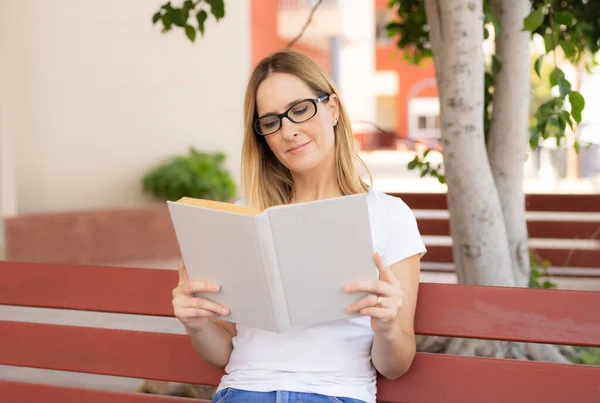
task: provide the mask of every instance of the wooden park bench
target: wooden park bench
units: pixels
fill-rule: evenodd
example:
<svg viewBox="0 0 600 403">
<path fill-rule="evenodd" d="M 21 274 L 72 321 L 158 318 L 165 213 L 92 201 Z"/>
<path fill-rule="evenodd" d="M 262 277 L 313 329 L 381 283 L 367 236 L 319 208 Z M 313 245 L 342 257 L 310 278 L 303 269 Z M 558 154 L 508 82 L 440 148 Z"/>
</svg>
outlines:
<svg viewBox="0 0 600 403">
<path fill-rule="evenodd" d="M 530 241 L 536 244 L 531 249 L 542 260 L 546 260 L 551 264 L 546 273 L 551 277 L 600 277 L 600 194 L 526 194 L 527 225 Z M 426 240 L 428 252 L 423 259 L 423 271 L 438 272 L 454 272 L 453 261 L 446 197 L 446 193 L 390 193 L 403 199 L 415 213 L 421 234 Z M 434 237 L 443 242 L 433 242 Z"/>
<path fill-rule="evenodd" d="M 417 334 L 600 347 L 600 292 L 421 283 L 416 318 Z M 0 365 L 16 366 L 208 385 L 218 384 L 222 371 L 207 364 L 193 351 L 187 335 L 16 321 L 0 320 Z M 379 379 L 378 401 L 383 402 L 403 402 L 570 403 L 598 403 L 600 399 L 600 366 L 565 364 L 418 353 L 410 370 L 398 380 Z M 172 270 L 32 263 L 0 262 L 0 304 L 18 306 L 133 314 L 172 317 L 171 292 L 177 281 L 177 272 Z M 138 403 L 191 401 L 183 398 L 62 386 L 0 379 L 0 401 L 4 403 L 57 402 L 83 402 Z"/>
</svg>

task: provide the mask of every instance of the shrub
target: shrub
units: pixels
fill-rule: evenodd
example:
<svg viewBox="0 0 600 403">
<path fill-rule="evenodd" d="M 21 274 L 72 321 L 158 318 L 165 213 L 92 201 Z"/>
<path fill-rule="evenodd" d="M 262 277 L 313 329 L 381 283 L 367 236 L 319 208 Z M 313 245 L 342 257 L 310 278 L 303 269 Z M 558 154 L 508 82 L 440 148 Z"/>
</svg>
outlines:
<svg viewBox="0 0 600 403">
<path fill-rule="evenodd" d="M 187 155 L 175 155 L 165 162 L 156 166 L 144 175 L 142 181 L 144 191 L 149 193 L 159 200 L 175 201 L 182 197 L 189 197 L 221 201 L 230 201 L 235 197 L 237 189 L 236 184 L 224 165 L 225 156 L 222 152 L 212 153 L 200 152 L 191 146 Z"/>
</svg>

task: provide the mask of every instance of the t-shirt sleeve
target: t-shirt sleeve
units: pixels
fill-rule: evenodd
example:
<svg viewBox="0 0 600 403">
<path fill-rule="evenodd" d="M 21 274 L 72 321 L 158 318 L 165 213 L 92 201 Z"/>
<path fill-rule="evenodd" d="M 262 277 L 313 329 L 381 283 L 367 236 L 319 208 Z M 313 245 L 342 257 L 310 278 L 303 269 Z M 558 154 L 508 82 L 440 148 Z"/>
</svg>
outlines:
<svg viewBox="0 0 600 403">
<path fill-rule="evenodd" d="M 412 255 L 419 254 L 421 258 L 427 251 L 419 231 L 415 215 L 405 202 L 399 198 L 396 197 L 388 199 L 390 206 L 387 210 L 386 222 L 387 228 L 387 239 L 384 253 L 382 257 L 385 263 L 389 266 Z"/>
</svg>

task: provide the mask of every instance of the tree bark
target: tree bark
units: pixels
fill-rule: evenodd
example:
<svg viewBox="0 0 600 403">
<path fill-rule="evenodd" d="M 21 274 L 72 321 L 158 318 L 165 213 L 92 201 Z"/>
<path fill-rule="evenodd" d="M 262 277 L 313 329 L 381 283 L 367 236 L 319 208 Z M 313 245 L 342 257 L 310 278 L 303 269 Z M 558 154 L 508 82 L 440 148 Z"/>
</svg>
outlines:
<svg viewBox="0 0 600 403">
<path fill-rule="evenodd" d="M 450 2 L 439 0 L 425 0 L 426 11 L 431 31 L 431 38 L 440 98 L 440 111 L 442 127 L 441 139 L 446 180 L 448 187 L 448 207 L 450 214 L 450 230 L 453 241 L 453 252 L 458 282 L 464 284 L 497 285 L 513 286 L 515 281 L 511 269 L 507 238 L 501 206 L 488 159 L 485 145 L 483 121 L 483 99 L 484 62 L 482 49 L 483 35 L 482 1 L 458 0 Z"/>
<path fill-rule="evenodd" d="M 523 189 L 524 166 L 528 144 L 528 125 L 530 78 L 529 33 L 521 31 L 524 19 L 529 13 L 531 3 L 527 0 L 496 0 L 492 2 L 492 10 L 501 22 L 501 31 L 495 38 L 496 54 L 502 64 L 501 70 L 494 76 L 493 111 L 488 140 L 488 155 L 495 183 L 500 199 L 508 240 L 512 272 L 516 286 L 524 287 L 528 286 L 530 274 L 530 264 L 528 244 L 528 235 L 525 214 L 525 197 Z"/>
</svg>

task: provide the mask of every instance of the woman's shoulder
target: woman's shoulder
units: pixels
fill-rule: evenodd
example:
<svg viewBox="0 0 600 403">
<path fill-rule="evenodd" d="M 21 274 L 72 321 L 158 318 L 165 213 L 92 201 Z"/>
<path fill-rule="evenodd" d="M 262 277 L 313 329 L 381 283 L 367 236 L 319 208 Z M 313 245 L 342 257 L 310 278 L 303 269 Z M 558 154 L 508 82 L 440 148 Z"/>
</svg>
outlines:
<svg viewBox="0 0 600 403">
<path fill-rule="evenodd" d="M 411 211 L 408 205 L 404 201 L 401 197 L 394 195 L 389 194 L 385 192 L 371 188 L 369 190 L 368 196 L 371 201 L 377 209 L 379 211 L 385 214 L 392 212 L 405 211 L 409 212 Z"/>
</svg>

